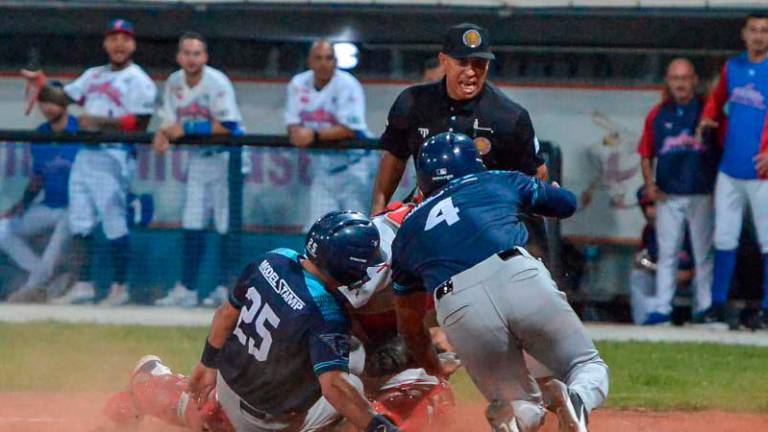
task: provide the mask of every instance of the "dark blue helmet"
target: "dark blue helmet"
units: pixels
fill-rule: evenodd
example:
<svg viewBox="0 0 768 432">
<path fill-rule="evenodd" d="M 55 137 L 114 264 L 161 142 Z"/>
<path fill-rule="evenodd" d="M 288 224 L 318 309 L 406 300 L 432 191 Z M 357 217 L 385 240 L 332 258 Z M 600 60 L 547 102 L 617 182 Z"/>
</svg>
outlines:
<svg viewBox="0 0 768 432">
<path fill-rule="evenodd" d="M 367 269 L 384 261 L 380 249 L 380 238 L 378 230 L 368 218 L 359 212 L 349 211 L 333 211 L 319 218 L 310 229 L 305 240 L 305 252 L 308 258 L 324 272 L 343 285 L 352 285 L 367 278 Z"/>
<path fill-rule="evenodd" d="M 419 189 L 427 196 L 454 179 L 470 174 L 486 170 L 479 153 L 472 139 L 466 135 L 450 132 L 446 132 L 434 136 L 428 139 L 421 147 L 415 164 Z"/>
</svg>

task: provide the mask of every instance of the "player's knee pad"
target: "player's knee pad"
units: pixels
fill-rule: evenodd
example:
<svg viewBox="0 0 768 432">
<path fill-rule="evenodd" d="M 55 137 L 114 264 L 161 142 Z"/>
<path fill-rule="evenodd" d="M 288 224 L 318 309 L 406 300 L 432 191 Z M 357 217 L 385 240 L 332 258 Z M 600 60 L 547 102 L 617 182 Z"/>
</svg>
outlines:
<svg viewBox="0 0 768 432">
<path fill-rule="evenodd" d="M 385 390 L 377 397 L 376 401 L 383 414 L 387 415 L 406 430 L 420 431 L 427 429 L 439 430 L 445 423 L 455 406 L 455 399 L 450 384 L 442 381 L 437 384 L 408 384 Z"/>
<path fill-rule="evenodd" d="M 146 373 L 140 373 L 135 375 L 131 383 L 131 391 L 135 405 L 141 414 L 155 417 L 171 424 L 184 426 L 184 410 L 179 409 L 182 394 L 186 391 L 187 385 L 182 376 L 169 374 L 161 375 L 153 375 Z"/>
</svg>

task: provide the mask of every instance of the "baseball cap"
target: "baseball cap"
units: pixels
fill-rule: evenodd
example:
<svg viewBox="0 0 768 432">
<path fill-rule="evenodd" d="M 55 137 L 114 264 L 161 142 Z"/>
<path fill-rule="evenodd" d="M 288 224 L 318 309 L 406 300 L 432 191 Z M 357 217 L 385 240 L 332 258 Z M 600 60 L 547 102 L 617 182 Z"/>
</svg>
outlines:
<svg viewBox="0 0 768 432">
<path fill-rule="evenodd" d="M 124 33 L 131 36 L 134 36 L 134 28 L 133 24 L 129 21 L 123 19 L 117 18 L 119 19 L 114 19 L 109 22 L 104 35 L 108 35 L 116 33 Z"/>
<path fill-rule="evenodd" d="M 494 55 L 490 50 L 490 38 L 487 30 L 475 24 L 469 23 L 463 23 L 450 27 L 444 36 L 442 52 L 456 59 L 473 58 L 479 58 L 491 60 L 495 59 Z"/>
</svg>

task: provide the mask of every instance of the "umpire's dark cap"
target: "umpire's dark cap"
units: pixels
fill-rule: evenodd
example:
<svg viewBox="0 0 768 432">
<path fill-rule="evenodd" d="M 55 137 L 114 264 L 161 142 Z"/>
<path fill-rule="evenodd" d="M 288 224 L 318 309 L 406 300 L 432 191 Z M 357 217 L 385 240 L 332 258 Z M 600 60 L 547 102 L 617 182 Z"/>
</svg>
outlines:
<svg viewBox="0 0 768 432">
<path fill-rule="evenodd" d="M 490 37 L 487 30 L 475 24 L 469 23 L 462 23 L 449 28 L 444 37 L 442 52 L 445 54 L 457 59 L 472 58 L 478 58 L 490 60 L 494 60 L 495 56 L 490 49 Z"/>
<path fill-rule="evenodd" d="M 118 33 L 123 33 L 131 36 L 135 35 L 133 23 L 129 21 L 124 19 L 118 18 L 110 21 L 107 26 L 105 33 L 107 35 Z"/>
</svg>

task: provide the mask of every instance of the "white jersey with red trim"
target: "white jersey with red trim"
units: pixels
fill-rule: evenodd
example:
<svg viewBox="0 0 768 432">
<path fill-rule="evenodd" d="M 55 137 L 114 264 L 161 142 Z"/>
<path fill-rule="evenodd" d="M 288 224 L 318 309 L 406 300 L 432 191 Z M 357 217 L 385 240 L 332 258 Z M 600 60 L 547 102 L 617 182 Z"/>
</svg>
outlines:
<svg viewBox="0 0 768 432">
<path fill-rule="evenodd" d="M 228 77 L 218 70 L 207 65 L 203 67 L 202 77 L 199 83 L 191 88 L 186 81 L 186 74 L 182 69 L 171 74 L 165 83 L 162 108 L 159 113 L 164 126 L 187 121 L 207 121 L 216 120 L 220 122 L 242 122 L 242 116 L 237 105 L 234 88 Z"/>
<path fill-rule="evenodd" d="M 81 76 L 64 87 L 65 93 L 78 104 L 82 105 L 85 113 L 91 115 L 112 118 L 117 118 L 128 115 L 153 115 L 157 90 L 155 84 L 142 68 L 135 64 L 131 64 L 125 68 L 117 71 L 111 70 L 109 65 L 104 65 L 87 69 Z"/>
</svg>

